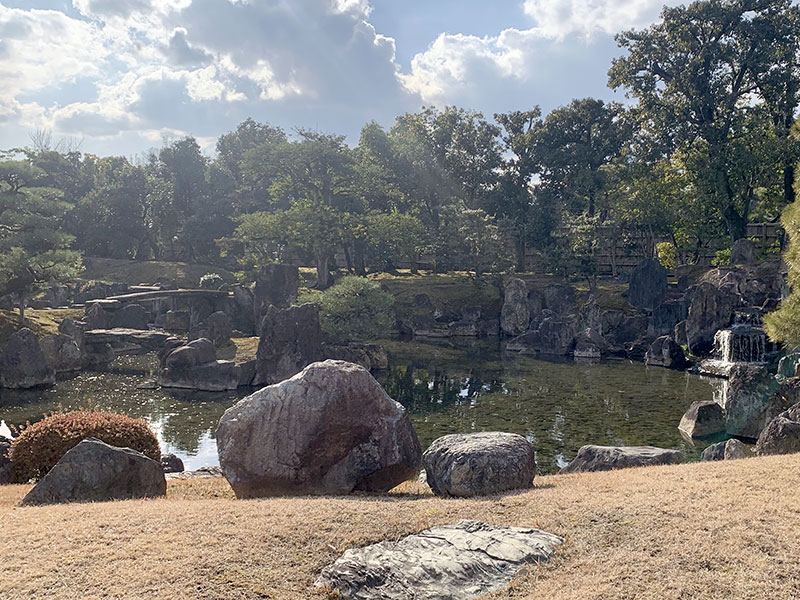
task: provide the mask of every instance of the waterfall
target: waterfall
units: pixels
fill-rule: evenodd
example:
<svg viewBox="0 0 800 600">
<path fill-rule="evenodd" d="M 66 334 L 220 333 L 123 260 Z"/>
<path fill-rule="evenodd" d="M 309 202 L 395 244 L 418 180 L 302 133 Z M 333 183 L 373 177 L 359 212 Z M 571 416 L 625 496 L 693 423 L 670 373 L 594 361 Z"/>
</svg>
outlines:
<svg viewBox="0 0 800 600">
<path fill-rule="evenodd" d="M 766 339 L 765 334 L 762 330 L 746 325 L 741 325 L 726 329 L 717 331 L 714 338 L 714 354 L 717 359 L 730 363 L 759 363 L 764 362 L 766 346 Z"/>
</svg>

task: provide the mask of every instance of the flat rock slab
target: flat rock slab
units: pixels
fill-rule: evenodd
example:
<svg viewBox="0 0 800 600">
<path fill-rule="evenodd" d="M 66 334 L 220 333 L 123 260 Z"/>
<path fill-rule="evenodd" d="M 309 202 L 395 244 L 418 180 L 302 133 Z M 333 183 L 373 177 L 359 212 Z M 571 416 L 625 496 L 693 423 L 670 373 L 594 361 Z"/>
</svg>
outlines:
<svg viewBox="0 0 800 600">
<path fill-rule="evenodd" d="M 438 526 L 396 541 L 385 541 L 358 549 L 348 550 L 337 560 L 323 570 L 316 583 L 318 587 L 328 587 L 339 592 L 343 598 L 350 600 L 466 600 L 506 587 L 525 564 L 549 560 L 564 538 L 537 529 L 514 527 L 496 527 L 479 522 L 463 520 L 453 525 Z"/>
<path fill-rule="evenodd" d="M 648 446 L 622 446 L 618 447 L 606 446 L 587 445 L 580 448 L 576 457 L 572 462 L 560 470 L 559 474 L 564 474 L 577 472 L 602 471 L 624 468 L 670 464 L 675 464 L 685 461 L 682 451 Z"/>
</svg>

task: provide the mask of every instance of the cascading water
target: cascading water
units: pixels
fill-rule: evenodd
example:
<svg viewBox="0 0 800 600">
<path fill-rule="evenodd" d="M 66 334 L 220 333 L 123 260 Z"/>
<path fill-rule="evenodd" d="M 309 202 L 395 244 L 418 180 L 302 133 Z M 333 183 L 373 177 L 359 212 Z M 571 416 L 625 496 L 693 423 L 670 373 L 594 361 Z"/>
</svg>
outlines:
<svg viewBox="0 0 800 600">
<path fill-rule="evenodd" d="M 748 324 L 734 324 L 729 328 L 717 331 L 714 338 L 714 348 L 713 357 L 700 362 L 699 369 L 702 373 L 724 377 L 728 376 L 732 367 L 738 364 L 760 364 L 765 362 L 766 346 L 766 337 L 763 330 Z"/>
</svg>

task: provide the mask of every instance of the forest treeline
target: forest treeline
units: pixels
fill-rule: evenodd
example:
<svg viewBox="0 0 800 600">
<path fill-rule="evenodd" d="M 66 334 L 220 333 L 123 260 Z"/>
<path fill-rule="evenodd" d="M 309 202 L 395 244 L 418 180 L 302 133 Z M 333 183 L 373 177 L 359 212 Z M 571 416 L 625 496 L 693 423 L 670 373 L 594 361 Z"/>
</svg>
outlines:
<svg viewBox="0 0 800 600">
<path fill-rule="evenodd" d="M 658 22 L 645 29 L 617 34 L 623 53 L 609 68 L 609 87 L 625 92 L 629 101 L 610 104 L 594 98 L 577 99 L 544 115 L 537 106 L 490 117 L 457 107 L 431 108 L 399 116 L 389 129 L 368 122 L 354 148 L 342 136 L 301 129 L 291 132 L 249 119 L 217 139 L 214 156 L 205 156 L 194 137 L 172 140 L 142 158 L 100 157 L 50 143 L 48 135 L 37 135 L 29 147 L 3 152 L 0 168 L 0 293 L 29 292 L 35 285 L 76 276 L 82 255 L 140 260 L 175 260 L 233 265 L 251 275 L 268 262 L 300 259 L 316 266 L 320 288 L 329 285 L 333 256 L 344 256 L 343 266 L 355 274 L 394 268 L 428 255 L 438 270 L 467 269 L 478 274 L 525 268 L 524 258 L 533 248 L 544 268 L 559 274 L 592 276 L 600 227 L 619 240 L 669 239 L 677 262 L 690 263 L 712 244 L 746 237 L 747 221 L 774 221 L 794 198 L 795 166 L 800 158 L 800 137 L 795 120 L 800 102 L 800 9 L 789 0 L 700 0 L 685 7 L 665 8 Z"/>
</svg>

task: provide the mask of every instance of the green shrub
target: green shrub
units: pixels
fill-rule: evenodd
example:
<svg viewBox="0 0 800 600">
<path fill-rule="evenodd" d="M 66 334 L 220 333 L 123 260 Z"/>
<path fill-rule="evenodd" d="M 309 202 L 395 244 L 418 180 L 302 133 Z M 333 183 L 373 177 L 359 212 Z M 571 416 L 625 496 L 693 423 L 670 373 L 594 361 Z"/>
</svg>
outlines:
<svg viewBox="0 0 800 600">
<path fill-rule="evenodd" d="M 394 297 L 382 289 L 378 283 L 356 276 L 346 276 L 330 288 L 317 296 L 314 300 L 319 306 L 321 327 L 328 335 L 339 341 L 372 340 L 388 334 L 394 319 L 393 315 Z"/>
<path fill-rule="evenodd" d="M 670 242 L 661 242 L 656 245 L 656 254 L 659 261 L 662 266 L 667 269 L 673 271 L 678 267 L 678 255 L 676 246 Z"/>
<path fill-rule="evenodd" d="M 199 284 L 200 288 L 205 289 L 218 289 L 224 282 L 223 278 L 219 274 L 210 272 L 203 275 L 200 279 Z"/>
<path fill-rule="evenodd" d="M 13 442 L 8 455 L 13 464 L 15 481 L 24 481 L 41 478 L 60 460 L 63 455 L 85 438 L 94 437 L 112 446 L 127 447 L 140 452 L 156 461 L 160 461 L 160 449 L 157 439 L 145 421 L 120 414 L 87 410 L 80 410 L 70 412 L 53 414 L 32 425 L 27 425 Z"/>
<path fill-rule="evenodd" d="M 715 253 L 715 258 L 711 260 L 711 265 L 715 267 L 730 265 L 731 261 L 731 248 L 720 250 Z"/>
</svg>

